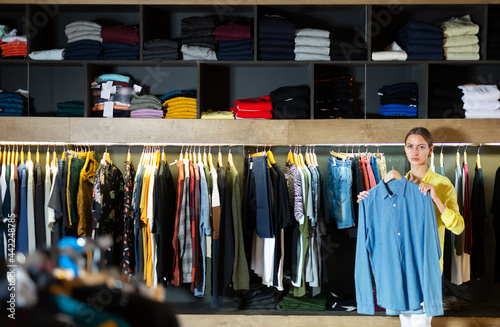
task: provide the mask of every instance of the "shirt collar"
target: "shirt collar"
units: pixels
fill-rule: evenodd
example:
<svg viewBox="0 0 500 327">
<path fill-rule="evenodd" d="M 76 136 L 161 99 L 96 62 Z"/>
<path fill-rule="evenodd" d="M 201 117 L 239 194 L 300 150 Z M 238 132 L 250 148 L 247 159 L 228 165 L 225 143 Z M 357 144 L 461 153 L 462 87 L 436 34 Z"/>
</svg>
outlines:
<svg viewBox="0 0 500 327">
<path fill-rule="evenodd" d="M 392 192 L 392 196 L 395 195 L 401 195 L 405 198 L 407 186 L 409 182 L 406 178 L 402 177 L 401 180 L 394 179 L 388 182 L 387 185 L 391 192 Z M 391 195 L 388 190 L 384 185 L 381 185 L 382 192 L 381 193 L 382 199 L 386 199 L 386 198 L 391 196 Z M 383 179 L 380 183 L 384 183 Z"/>
</svg>

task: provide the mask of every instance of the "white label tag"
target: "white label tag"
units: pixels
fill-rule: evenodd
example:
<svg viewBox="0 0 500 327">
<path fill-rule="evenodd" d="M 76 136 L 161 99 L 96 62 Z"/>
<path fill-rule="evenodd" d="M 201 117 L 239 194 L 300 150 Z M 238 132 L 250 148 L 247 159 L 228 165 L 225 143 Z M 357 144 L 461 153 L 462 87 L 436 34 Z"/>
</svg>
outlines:
<svg viewBox="0 0 500 327">
<path fill-rule="evenodd" d="M 110 101 L 104 103 L 104 108 L 103 117 L 112 118 L 113 116 L 113 114 L 114 102 Z"/>
<path fill-rule="evenodd" d="M 252 170 L 253 164 L 253 162 L 250 162 L 249 169 Z"/>
</svg>

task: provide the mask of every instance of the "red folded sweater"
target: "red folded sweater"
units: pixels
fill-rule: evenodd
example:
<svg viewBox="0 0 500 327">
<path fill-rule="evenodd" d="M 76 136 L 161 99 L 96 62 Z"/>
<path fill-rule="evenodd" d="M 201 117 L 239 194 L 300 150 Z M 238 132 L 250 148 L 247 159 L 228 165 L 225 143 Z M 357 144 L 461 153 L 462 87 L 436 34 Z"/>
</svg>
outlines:
<svg viewBox="0 0 500 327">
<path fill-rule="evenodd" d="M 273 109 L 271 101 L 270 95 L 265 95 L 265 96 L 258 98 L 237 99 L 235 102 L 235 107 L 239 110 L 251 110 L 270 111 Z"/>
</svg>

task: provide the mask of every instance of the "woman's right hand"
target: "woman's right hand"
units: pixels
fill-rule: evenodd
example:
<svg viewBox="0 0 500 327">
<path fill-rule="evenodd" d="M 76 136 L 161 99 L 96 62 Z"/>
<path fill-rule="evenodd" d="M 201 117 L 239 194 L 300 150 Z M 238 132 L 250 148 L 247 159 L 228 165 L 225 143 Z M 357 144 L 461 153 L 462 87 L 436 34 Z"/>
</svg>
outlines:
<svg viewBox="0 0 500 327">
<path fill-rule="evenodd" d="M 359 193 L 357 197 L 357 203 L 359 203 L 359 202 L 367 197 L 369 193 L 368 191 L 363 191 Z"/>
</svg>

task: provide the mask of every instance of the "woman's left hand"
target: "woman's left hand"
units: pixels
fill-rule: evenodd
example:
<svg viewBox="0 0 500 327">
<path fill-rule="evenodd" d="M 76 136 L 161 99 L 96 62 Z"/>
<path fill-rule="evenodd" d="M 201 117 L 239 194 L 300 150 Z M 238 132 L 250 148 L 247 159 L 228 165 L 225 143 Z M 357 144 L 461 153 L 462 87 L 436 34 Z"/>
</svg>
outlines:
<svg viewBox="0 0 500 327">
<path fill-rule="evenodd" d="M 434 201 L 434 198 L 435 200 L 437 196 L 436 193 L 434 186 L 431 184 L 422 182 L 419 186 L 420 191 L 424 194 L 427 194 L 427 192 L 430 192 L 431 199 Z"/>
</svg>

